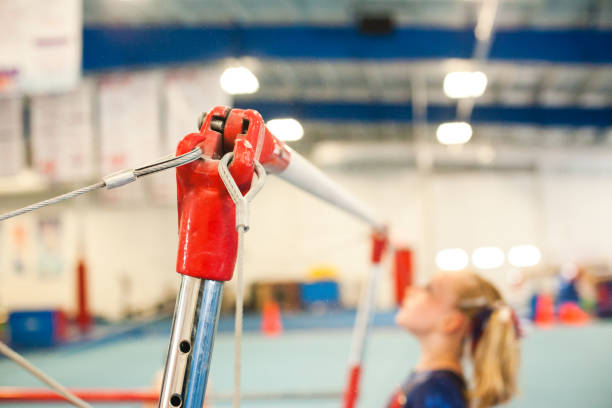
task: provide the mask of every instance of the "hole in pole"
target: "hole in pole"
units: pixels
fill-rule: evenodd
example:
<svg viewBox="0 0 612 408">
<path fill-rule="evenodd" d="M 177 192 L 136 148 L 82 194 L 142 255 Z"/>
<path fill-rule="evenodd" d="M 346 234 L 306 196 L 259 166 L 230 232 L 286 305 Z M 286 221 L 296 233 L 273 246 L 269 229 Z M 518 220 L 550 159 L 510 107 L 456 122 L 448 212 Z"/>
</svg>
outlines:
<svg viewBox="0 0 612 408">
<path fill-rule="evenodd" d="M 183 353 L 189 353 L 189 352 L 191 348 L 189 341 L 185 340 L 184 340 L 180 342 L 179 347 L 180 351 Z"/>
<path fill-rule="evenodd" d="M 180 407 L 182 403 L 182 398 L 179 394 L 175 394 L 171 396 L 170 400 L 170 404 L 174 407 Z"/>
</svg>

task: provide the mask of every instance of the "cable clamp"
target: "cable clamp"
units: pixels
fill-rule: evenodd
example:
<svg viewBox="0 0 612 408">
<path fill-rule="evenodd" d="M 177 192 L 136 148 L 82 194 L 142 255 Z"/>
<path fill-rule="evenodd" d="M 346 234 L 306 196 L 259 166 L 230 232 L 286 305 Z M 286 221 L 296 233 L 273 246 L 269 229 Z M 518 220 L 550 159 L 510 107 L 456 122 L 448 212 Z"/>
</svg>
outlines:
<svg viewBox="0 0 612 408">
<path fill-rule="evenodd" d="M 129 170 L 124 170 L 105 176 L 103 179 L 106 189 L 110 189 L 117 188 L 135 181 L 137 177 L 134 169 L 127 169 Z"/>
<path fill-rule="evenodd" d="M 227 189 L 229 194 L 236 206 L 236 229 L 242 228 L 245 232 L 249 230 L 248 204 L 261 189 L 265 183 L 266 173 L 265 169 L 258 161 L 254 161 L 254 170 L 257 177 L 257 181 L 254 185 L 252 184 L 247 194 L 243 196 L 231 174 L 228 167 L 234 156 L 234 152 L 229 152 L 219 161 L 218 170 L 221 178 Z"/>
</svg>

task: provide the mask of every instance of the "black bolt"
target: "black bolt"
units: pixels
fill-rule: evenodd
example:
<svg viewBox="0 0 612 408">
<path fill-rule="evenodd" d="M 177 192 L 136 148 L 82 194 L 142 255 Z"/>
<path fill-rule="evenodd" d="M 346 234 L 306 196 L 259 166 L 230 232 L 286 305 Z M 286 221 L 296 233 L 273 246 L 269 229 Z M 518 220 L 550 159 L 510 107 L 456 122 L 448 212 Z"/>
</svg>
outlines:
<svg viewBox="0 0 612 408">
<path fill-rule="evenodd" d="M 188 353 L 190 350 L 190 345 L 189 341 L 184 340 L 180 342 L 179 347 L 180 351 L 183 353 Z"/>
<path fill-rule="evenodd" d="M 182 398 L 179 394 L 175 394 L 171 396 L 170 402 L 172 406 L 176 407 L 180 407 L 182 403 Z"/>
</svg>

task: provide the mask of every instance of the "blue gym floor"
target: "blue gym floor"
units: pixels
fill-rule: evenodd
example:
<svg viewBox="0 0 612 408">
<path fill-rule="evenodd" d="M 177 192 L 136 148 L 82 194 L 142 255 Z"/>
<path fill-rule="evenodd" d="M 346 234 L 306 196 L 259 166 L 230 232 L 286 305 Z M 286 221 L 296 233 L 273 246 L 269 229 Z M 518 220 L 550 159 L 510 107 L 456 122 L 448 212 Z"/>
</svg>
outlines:
<svg viewBox="0 0 612 408">
<path fill-rule="evenodd" d="M 521 394 L 509 407 L 571 407 L 608 408 L 612 406 L 612 388 L 609 375 L 612 369 L 612 323 L 598 322 L 582 327 L 568 327 L 558 326 L 548 329 L 533 329 L 523 341 L 523 363 L 521 377 Z M 351 332 L 349 327 L 338 328 L 298 329 L 286 330 L 280 337 L 266 338 L 254 331 L 245 332 L 243 347 L 243 378 L 244 392 L 341 390 L 345 382 L 346 362 Z M 156 372 L 161 369 L 168 342 L 169 322 L 157 323 L 153 330 L 140 330 L 108 340 L 65 346 L 52 350 L 25 353 L 32 362 L 64 384 L 71 387 L 145 387 L 151 384 Z M 408 373 L 417 355 L 417 344 L 405 333 L 386 324 L 377 324 L 369 340 L 360 407 L 383 407 L 394 388 Z M 233 335 L 224 329 L 232 323 L 225 321 L 217 337 L 212 364 L 211 385 L 213 392 L 230 393 L 233 381 Z M 41 386 L 38 381 L 6 359 L 0 359 L 0 386 Z M 340 406 L 339 401 L 286 401 L 244 402 L 243 407 L 307 407 L 336 408 Z M 212 407 L 227 407 L 231 404 L 218 401 Z M 120 407 L 141 407 L 141 404 L 125 404 Z M 285 318 L 286 326 L 292 327 L 291 319 Z M 388 316 L 382 316 L 378 321 L 388 322 Z M 350 319 L 339 317 L 343 321 L 350 325 Z M 44 406 L 19 404 L 20 407 Z"/>
</svg>

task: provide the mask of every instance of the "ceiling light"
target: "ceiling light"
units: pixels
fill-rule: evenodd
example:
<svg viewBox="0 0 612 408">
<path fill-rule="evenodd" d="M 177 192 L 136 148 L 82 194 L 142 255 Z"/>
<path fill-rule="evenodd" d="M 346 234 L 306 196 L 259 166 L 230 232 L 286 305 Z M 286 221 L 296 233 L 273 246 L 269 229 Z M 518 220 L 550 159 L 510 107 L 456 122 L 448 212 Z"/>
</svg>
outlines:
<svg viewBox="0 0 612 408">
<path fill-rule="evenodd" d="M 448 145 L 462 144 L 466 143 L 471 139 L 472 133 L 472 129 L 471 125 L 465 122 L 448 122 L 440 125 L 437 129 L 436 135 L 439 142 L 443 144 Z"/>
<path fill-rule="evenodd" d="M 459 98 L 480 97 L 484 92 L 487 85 L 487 77 L 483 72 L 478 71 L 474 72 L 452 72 L 447 74 L 444 79 L 443 86 L 444 91 L 447 96 L 454 99 Z"/>
<path fill-rule="evenodd" d="M 508 253 L 508 259 L 510 263 L 514 266 L 519 267 L 527 267 L 534 266 L 540 262 L 541 258 L 541 252 L 536 246 L 532 245 L 519 245 L 511 248 Z"/>
<path fill-rule="evenodd" d="M 454 271 L 463 269 L 467 266 L 469 259 L 468 255 L 463 249 L 457 248 L 450 248 L 441 250 L 436 254 L 435 262 L 438 268 L 445 271 Z"/>
<path fill-rule="evenodd" d="M 274 119 L 267 122 L 266 125 L 272 134 L 282 141 L 293 141 L 300 140 L 304 134 L 304 130 L 301 124 L 296 120 L 292 118 L 280 118 L 278 119 Z"/>
<path fill-rule="evenodd" d="M 504 252 L 500 248 L 496 247 L 480 247 L 475 250 L 472 255 L 472 261 L 475 267 L 482 269 L 492 269 L 499 268 L 503 264 L 504 260 Z"/>
<path fill-rule="evenodd" d="M 228 93 L 233 95 L 238 94 L 251 94 L 256 92 L 259 88 L 259 83 L 255 75 L 246 67 L 230 67 L 225 70 L 221 76 L 220 80 L 220 84 L 223 90 Z"/>
</svg>

